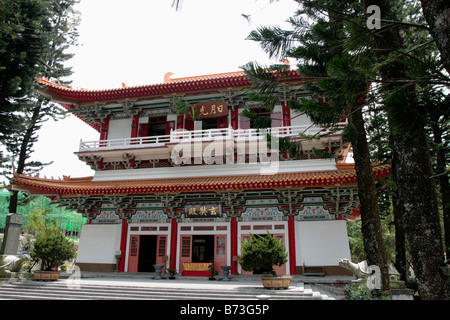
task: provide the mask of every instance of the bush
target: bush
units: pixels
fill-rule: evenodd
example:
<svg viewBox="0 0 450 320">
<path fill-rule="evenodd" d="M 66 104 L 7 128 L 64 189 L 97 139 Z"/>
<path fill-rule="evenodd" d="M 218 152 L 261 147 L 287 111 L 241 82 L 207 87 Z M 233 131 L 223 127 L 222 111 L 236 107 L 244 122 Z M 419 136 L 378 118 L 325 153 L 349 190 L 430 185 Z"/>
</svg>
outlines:
<svg viewBox="0 0 450 320">
<path fill-rule="evenodd" d="M 172 269 L 168 268 L 167 270 L 169 274 L 169 278 L 171 279 L 175 279 L 175 275 L 177 274 L 177 270 L 176 269 Z"/>
<path fill-rule="evenodd" d="M 344 293 L 346 301 L 347 300 L 391 300 L 390 296 L 378 291 L 379 290 L 372 290 L 363 285 L 349 285 L 344 288 Z"/>
<path fill-rule="evenodd" d="M 264 273 L 269 272 L 276 276 L 273 266 L 281 266 L 287 262 L 287 255 L 282 240 L 277 240 L 267 230 L 267 235 L 255 235 L 251 234 L 252 240 L 250 241 L 244 241 L 242 245 L 242 255 L 239 262 L 245 271 L 254 271 Z"/>
<path fill-rule="evenodd" d="M 66 260 L 74 259 L 76 255 L 76 251 L 72 242 L 64 236 L 60 230 L 54 225 L 47 228 L 42 232 L 36 235 L 36 240 L 31 254 L 31 258 L 35 263 L 41 260 L 41 270 L 45 271 L 49 271 L 62 265 L 63 265 Z"/>
</svg>

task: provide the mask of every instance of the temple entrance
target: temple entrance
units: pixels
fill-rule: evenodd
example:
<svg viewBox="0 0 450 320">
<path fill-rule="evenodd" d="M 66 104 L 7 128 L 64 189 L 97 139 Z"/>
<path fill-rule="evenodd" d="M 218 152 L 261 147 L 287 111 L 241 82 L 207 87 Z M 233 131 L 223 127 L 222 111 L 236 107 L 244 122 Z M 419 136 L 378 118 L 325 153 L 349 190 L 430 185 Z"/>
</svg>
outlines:
<svg viewBox="0 0 450 320">
<path fill-rule="evenodd" d="M 155 270 L 153 265 L 156 264 L 157 246 L 157 235 L 141 235 L 140 238 L 139 249 L 138 272 L 154 272 Z"/>
<path fill-rule="evenodd" d="M 192 262 L 214 262 L 214 235 L 193 235 L 192 252 Z"/>
</svg>

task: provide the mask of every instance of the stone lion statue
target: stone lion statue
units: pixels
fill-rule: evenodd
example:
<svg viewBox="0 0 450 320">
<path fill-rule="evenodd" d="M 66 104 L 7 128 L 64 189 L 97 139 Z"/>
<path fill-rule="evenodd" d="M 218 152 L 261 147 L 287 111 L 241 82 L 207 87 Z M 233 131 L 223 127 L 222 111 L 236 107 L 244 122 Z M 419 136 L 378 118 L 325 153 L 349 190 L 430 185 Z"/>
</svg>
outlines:
<svg viewBox="0 0 450 320">
<path fill-rule="evenodd" d="M 344 258 L 339 260 L 339 266 L 341 266 L 349 270 L 354 274 L 357 279 L 366 279 L 371 273 L 368 272 L 368 268 L 367 261 L 363 261 L 358 263 L 357 264 L 350 261 L 349 259 Z"/>
<path fill-rule="evenodd" d="M 356 264 L 345 258 L 339 260 L 339 265 L 351 271 L 357 278 L 358 279 L 367 279 L 369 276 L 373 274 L 373 268 L 371 268 L 367 265 L 367 261 L 363 261 Z M 393 265 L 389 264 L 388 269 L 389 275 L 389 279 L 392 281 L 399 281 L 400 279 L 400 275 Z"/>
<path fill-rule="evenodd" d="M 17 266 L 17 265 L 21 263 L 25 260 L 29 260 L 29 256 L 27 255 L 21 257 L 14 255 L 2 255 L 4 256 L 0 256 L 0 269 L 7 270 L 14 270 Z"/>
</svg>

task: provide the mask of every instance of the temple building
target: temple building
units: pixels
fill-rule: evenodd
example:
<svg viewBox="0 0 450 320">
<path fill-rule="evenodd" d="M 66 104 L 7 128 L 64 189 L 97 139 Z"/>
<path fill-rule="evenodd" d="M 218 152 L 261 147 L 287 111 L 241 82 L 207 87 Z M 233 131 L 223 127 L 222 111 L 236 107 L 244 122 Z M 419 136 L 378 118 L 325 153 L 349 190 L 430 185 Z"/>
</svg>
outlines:
<svg viewBox="0 0 450 320">
<path fill-rule="evenodd" d="M 242 71 L 184 78 L 171 78 L 171 73 L 166 74 L 164 82 L 159 84 L 104 90 L 73 89 L 46 79 L 39 79 L 42 91 L 100 133 L 98 141 L 81 141 L 76 156 L 96 172 L 92 177 L 72 178 L 67 167 L 67 176 L 56 179 L 15 174 L 12 188 L 34 195 L 47 195 L 58 205 L 83 214 L 89 221 L 82 228 L 76 264 L 84 271 L 113 271 L 117 268 L 122 272 L 153 272 L 155 265 L 163 265 L 185 275 L 204 275 L 206 265 L 211 264 L 221 273 L 221 266 L 231 266 L 232 274 L 248 274 L 238 263 L 242 242 L 256 234 L 270 233 L 283 241 L 288 255 L 288 262 L 275 270 L 280 274 L 347 274 L 338 264 L 340 258 L 351 259 L 345 219 L 359 215 L 358 191 L 354 165 L 345 161 L 351 146 L 342 142 L 340 129 L 345 125 L 345 118 L 338 128 L 316 127 L 306 115 L 293 113 L 286 105 L 289 99 L 307 95 L 301 76 L 292 70 L 289 77 L 281 79 L 277 92 L 280 102 L 270 113 L 257 102 L 249 100 L 252 84 Z M 301 143 L 301 157 L 294 159 L 276 148 L 280 138 L 287 138 Z M 240 114 L 244 108 L 252 109 L 270 120 L 270 127 L 264 130 L 254 128 L 254 123 Z M 377 179 L 390 174 L 389 166 L 373 166 L 373 174 Z M 182 114 L 176 107 L 180 102 L 192 107 Z M 314 135 L 315 139 L 306 138 L 304 134 Z M 266 137 L 271 139 L 269 149 Z M 321 98 L 309 95 L 312 100 Z"/>
</svg>

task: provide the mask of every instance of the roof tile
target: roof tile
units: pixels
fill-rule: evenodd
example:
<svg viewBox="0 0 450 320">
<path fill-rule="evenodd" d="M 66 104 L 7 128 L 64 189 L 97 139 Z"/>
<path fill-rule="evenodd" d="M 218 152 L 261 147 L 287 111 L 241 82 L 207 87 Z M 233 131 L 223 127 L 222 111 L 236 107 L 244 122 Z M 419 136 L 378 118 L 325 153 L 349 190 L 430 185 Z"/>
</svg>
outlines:
<svg viewBox="0 0 450 320">
<path fill-rule="evenodd" d="M 92 195 L 109 194 L 140 194 L 149 193 L 213 191 L 233 189 L 266 189 L 296 187 L 312 187 L 342 184 L 355 184 L 357 180 L 354 168 L 347 167 L 343 170 L 290 173 L 286 173 L 271 175 L 251 175 L 184 178 L 132 180 L 108 181 L 93 181 L 93 177 L 75 178 L 64 177 L 64 179 L 48 179 L 16 174 L 13 180 L 16 189 L 27 189 L 35 193 L 59 194 L 63 195 L 78 194 Z M 391 169 L 389 165 L 374 166 L 374 177 L 379 178 L 390 175 Z"/>
</svg>

